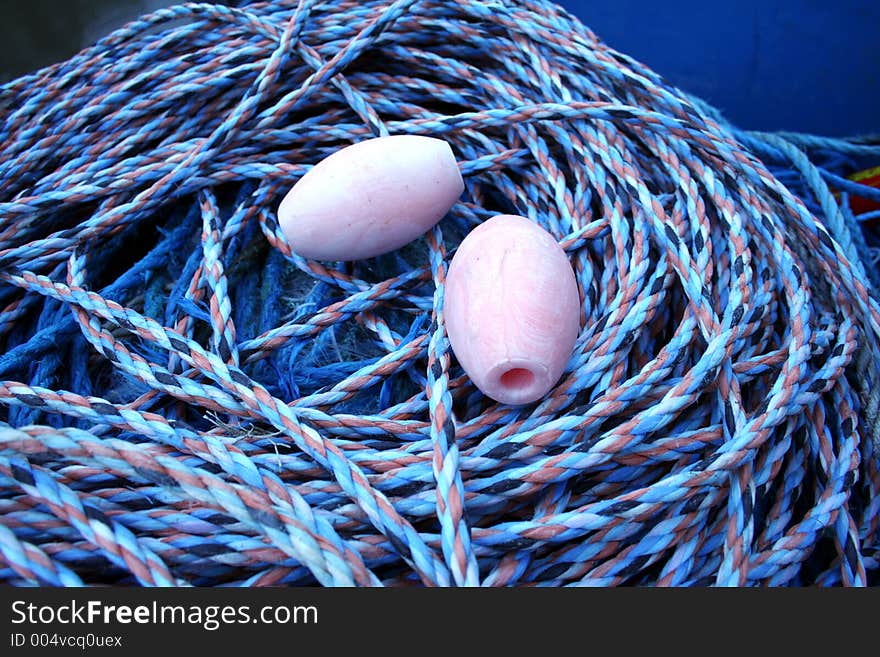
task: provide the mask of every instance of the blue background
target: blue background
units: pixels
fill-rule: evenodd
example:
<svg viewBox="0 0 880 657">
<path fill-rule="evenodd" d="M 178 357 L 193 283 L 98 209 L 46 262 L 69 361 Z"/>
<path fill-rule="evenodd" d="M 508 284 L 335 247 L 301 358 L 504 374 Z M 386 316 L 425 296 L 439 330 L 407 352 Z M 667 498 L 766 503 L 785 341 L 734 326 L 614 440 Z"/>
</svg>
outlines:
<svg viewBox="0 0 880 657">
<path fill-rule="evenodd" d="M 645 0 L 559 0 L 608 44 L 646 63 L 671 83 L 712 103 L 739 127 L 764 130 L 793 130 L 833 136 L 848 136 L 880 133 L 880 0 L 750 0 L 714 2 Z M 0 81 L 65 58 L 127 20 L 160 6 L 173 4 L 173 0 L 0 0 Z"/>
<path fill-rule="evenodd" d="M 800 131 L 835 136 L 880 133 L 880 3 L 876 0 L 794 0 L 721 2 L 626 0 L 563 0 L 559 3 L 576 15 L 605 42 L 647 64 L 669 82 L 717 106 L 735 125 L 750 129 Z"/>
</svg>

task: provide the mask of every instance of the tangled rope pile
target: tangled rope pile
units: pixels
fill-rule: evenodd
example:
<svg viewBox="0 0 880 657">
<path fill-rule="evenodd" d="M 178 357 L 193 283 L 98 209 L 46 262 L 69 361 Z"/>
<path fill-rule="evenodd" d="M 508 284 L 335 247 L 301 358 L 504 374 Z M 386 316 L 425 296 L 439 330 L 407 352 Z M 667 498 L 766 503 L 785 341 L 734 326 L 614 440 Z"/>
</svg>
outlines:
<svg viewBox="0 0 880 657">
<path fill-rule="evenodd" d="M 836 152 L 845 158 L 875 157 L 878 147 L 741 133 L 635 61 L 608 47 L 562 9 L 545 1 L 301 1 L 242 5 L 186 4 L 149 14 L 68 60 L 5 85 L 2 92 L 0 239 L 0 580 L 17 584 L 270 585 L 863 585 L 877 582 L 880 535 L 880 432 L 878 428 L 880 313 L 866 265 L 870 247 L 808 153 Z M 582 329 L 563 379 L 542 402 L 522 407 L 500 405 L 482 396 L 463 374 L 450 351 L 440 311 L 448 262 L 463 234 L 500 212 L 525 215 L 553 233 L 571 258 L 582 296 Z M 451 142 L 468 188 L 459 203 L 425 238 L 391 255 L 346 264 L 306 261 L 291 252 L 274 216 L 280 197 L 315 163 L 343 146 L 373 136 L 408 133 L 439 136 Z M 794 195 L 757 156 L 789 175 Z"/>
</svg>

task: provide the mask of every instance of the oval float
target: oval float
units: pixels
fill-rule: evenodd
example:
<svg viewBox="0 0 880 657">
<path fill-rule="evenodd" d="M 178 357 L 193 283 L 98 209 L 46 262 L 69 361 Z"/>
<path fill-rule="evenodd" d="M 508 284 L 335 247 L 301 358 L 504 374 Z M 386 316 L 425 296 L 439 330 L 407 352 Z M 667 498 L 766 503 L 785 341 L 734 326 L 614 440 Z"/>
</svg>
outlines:
<svg viewBox="0 0 880 657">
<path fill-rule="evenodd" d="M 558 381 L 571 355 L 579 331 L 580 300 L 575 276 L 566 254 L 551 235 L 535 223 L 517 215 L 498 215 L 481 224 L 465 237 L 453 258 L 447 275 L 444 311 L 448 336 L 457 359 L 475 385 L 485 394 L 499 402 L 511 404 L 529 403 L 543 397 Z"/>
<path fill-rule="evenodd" d="M 354 260 L 371 257 L 392 251 L 418 238 L 443 218 L 462 193 L 465 186 L 449 143 L 435 138 L 411 135 L 397 135 L 366 140 L 346 147 L 323 159 L 301 178 L 282 200 L 278 210 L 279 224 L 295 252 L 306 258 L 321 260 Z"/>
</svg>

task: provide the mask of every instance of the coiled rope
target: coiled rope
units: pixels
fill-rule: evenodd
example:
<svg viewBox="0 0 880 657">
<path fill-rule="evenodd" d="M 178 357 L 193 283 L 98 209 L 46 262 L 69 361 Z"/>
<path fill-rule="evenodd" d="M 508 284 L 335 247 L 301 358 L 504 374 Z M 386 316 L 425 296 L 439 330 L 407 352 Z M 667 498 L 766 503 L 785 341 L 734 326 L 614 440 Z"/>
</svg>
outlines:
<svg viewBox="0 0 880 657">
<path fill-rule="evenodd" d="M 793 135 L 743 133 L 636 61 L 608 47 L 563 9 L 544 1 L 306 1 L 226 5 L 186 4 L 147 14 L 70 59 L 3 86 L 0 142 L 0 580 L 17 584 L 268 585 L 863 585 L 877 582 L 880 539 L 880 431 L 878 425 L 880 310 L 872 291 L 874 246 L 846 205 L 848 165 L 880 156 L 877 146 Z M 581 334 L 562 380 L 542 402 L 523 407 L 499 406 L 476 391 L 451 355 L 442 314 L 447 263 L 460 239 L 479 222 L 498 213 L 522 214 L 549 230 L 569 253 L 583 298 Z M 425 238 L 391 255 L 347 264 L 307 261 L 292 253 L 275 220 L 278 200 L 309 167 L 342 146 L 372 136 L 403 133 L 439 136 L 452 143 L 468 188 L 461 201 Z"/>
</svg>

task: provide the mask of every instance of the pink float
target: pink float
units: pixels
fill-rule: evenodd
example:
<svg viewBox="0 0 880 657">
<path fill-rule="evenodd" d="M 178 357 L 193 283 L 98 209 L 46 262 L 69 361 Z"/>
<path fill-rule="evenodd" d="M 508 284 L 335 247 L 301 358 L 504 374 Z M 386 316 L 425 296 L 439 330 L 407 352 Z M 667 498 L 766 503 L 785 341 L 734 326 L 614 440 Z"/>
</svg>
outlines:
<svg viewBox="0 0 880 657">
<path fill-rule="evenodd" d="M 395 250 L 419 237 L 436 224 L 461 196 L 464 186 L 451 146 L 443 140 L 424 136 L 398 135 L 367 140 L 344 148 L 321 161 L 299 180 L 283 199 L 278 211 L 279 224 L 294 251 L 305 258 L 321 260 L 354 260 L 372 257 Z"/>
<path fill-rule="evenodd" d="M 461 243 L 449 267 L 444 309 L 448 336 L 455 356 L 475 385 L 485 394 L 501 403 L 524 404 L 540 399 L 557 383 L 571 354 L 579 331 L 580 301 L 576 280 L 567 256 L 552 236 L 536 224 L 520 216 L 498 215 L 478 226 Z"/>
</svg>

